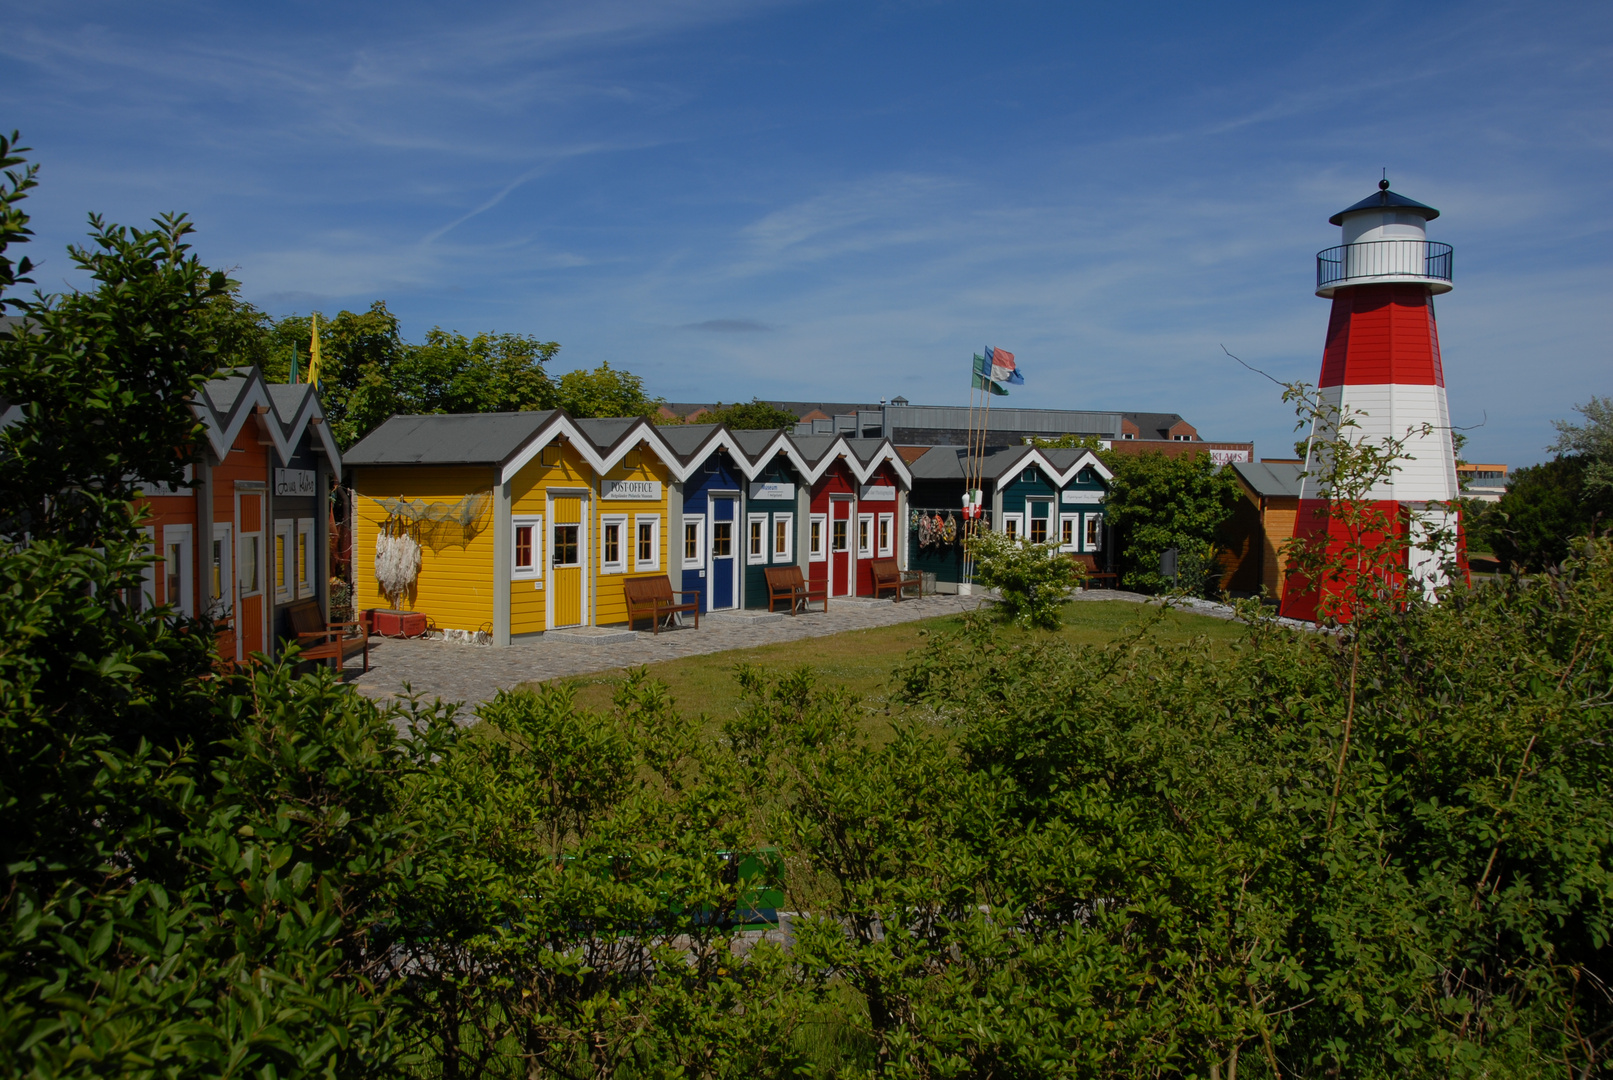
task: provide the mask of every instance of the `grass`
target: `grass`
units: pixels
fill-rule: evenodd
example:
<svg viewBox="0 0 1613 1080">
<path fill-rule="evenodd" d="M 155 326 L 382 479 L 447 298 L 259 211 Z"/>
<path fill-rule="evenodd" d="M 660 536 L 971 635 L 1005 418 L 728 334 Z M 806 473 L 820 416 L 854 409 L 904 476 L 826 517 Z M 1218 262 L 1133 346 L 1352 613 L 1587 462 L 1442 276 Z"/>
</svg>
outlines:
<svg viewBox="0 0 1613 1080">
<path fill-rule="evenodd" d="M 666 684 L 686 715 L 704 713 L 715 723 L 732 714 L 740 699 L 733 673 L 738 664 L 747 663 L 769 671 L 787 671 L 809 664 L 818 674 L 821 684 L 835 683 L 848 688 L 863 699 L 872 731 L 888 730 L 890 678 L 897 665 L 932 634 L 961 627 L 961 618 L 953 616 L 703 655 L 647 665 L 650 676 Z M 1157 613 L 1155 608 L 1124 601 L 1082 601 L 1066 605 L 1059 635 L 1073 646 L 1103 645 Z M 1214 646 L 1232 641 L 1242 633 L 1240 625 L 1204 616 L 1172 611 L 1154 632 L 1163 640 L 1180 641 L 1203 636 Z M 558 680 L 575 687 L 578 705 L 594 710 L 607 711 L 626 669 Z M 1003 626 L 998 632 L 1004 642 L 1027 637 L 1029 632 Z"/>
</svg>

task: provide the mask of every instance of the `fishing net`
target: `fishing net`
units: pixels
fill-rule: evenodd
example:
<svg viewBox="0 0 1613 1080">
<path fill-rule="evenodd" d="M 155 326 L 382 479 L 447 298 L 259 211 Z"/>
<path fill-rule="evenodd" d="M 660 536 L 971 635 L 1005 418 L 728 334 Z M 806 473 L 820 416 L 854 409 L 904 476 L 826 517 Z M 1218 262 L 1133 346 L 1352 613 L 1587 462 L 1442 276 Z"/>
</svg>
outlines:
<svg viewBox="0 0 1613 1080">
<path fill-rule="evenodd" d="M 433 523 L 456 523 L 462 526 L 472 526 L 482 517 L 491 499 L 490 491 L 470 494 L 451 502 L 431 502 L 401 498 L 377 498 L 373 500 L 385 511 L 389 520 L 406 524 Z"/>
<path fill-rule="evenodd" d="M 374 570 L 376 580 L 385 594 L 397 608 L 417 577 L 421 566 L 421 549 L 419 543 L 407 533 L 390 534 L 383 533 L 377 536 Z"/>
</svg>

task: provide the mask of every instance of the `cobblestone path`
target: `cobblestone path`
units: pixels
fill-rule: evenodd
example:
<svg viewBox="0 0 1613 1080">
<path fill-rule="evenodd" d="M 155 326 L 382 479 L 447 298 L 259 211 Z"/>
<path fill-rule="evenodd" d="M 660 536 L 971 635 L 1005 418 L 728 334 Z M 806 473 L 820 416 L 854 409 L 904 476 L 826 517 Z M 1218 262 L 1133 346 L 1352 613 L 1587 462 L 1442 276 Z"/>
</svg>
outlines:
<svg viewBox="0 0 1613 1080">
<path fill-rule="evenodd" d="M 902 601 L 853 599 L 832 600 L 827 613 L 815 612 L 794 616 L 759 613 L 702 615 L 699 629 L 677 628 L 656 635 L 640 630 L 630 640 L 591 642 L 556 640 L 547 635 L 518 642 L 503 648 L 429 640 L 371 639 L 370 672 L 348 677 L 365 695 L 382 700 L 402 693 L 405 681 L 422 696 L 473 705 L 517 684 L 638 666 L 677 658 L 759 646 L 950 615 L 979 607 L 982 598 L 939 595 Z M 1097 590 L 1085 595 L 1098 600 Z M 605 637 L 625 637 L 615 632 Z"/>
</svg>

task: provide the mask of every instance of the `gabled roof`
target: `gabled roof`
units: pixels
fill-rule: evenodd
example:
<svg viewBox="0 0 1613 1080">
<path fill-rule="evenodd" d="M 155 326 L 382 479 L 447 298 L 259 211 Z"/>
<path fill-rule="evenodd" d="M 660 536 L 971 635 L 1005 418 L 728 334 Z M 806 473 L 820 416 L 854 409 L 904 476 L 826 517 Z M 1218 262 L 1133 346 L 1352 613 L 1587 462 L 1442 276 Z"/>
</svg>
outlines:
<svg viewBox="0 0 1613 1080">
<path fill-rule="evenodd" d="M 1277 497 L 1300 498 L 1303 466 L 1299 463 L 1273 462 L 1233 462 L 1231 466 L 1248 487 L 1258 495 L 1264 497 Z"/>
<path fill-rule="evenodd" d="M 432 464 L 436 465 L 499 464 L 511 458 L 539 431 L 555 419 L 557 409 L 525 412 L 393 416 L 348 450 L 346 460 L 348 465 Z"/>
<path fill-rule="evenodd" d="M 1037 464 L 1061 487 L 1068 483 L 1083 469 L 1089 467 L 1107 483 L 1114 475 L 1092 451 L 1081 449 L 1044 450 L 1026 446 L 986 448 L 981 465 L 981 476 L 984 481 L 997 483 L 1010 474 Z M 913 480 L 965 480 L 969 453 L 967 447 L 949 446 L 935 446 L 912 464 Z"/>
<path fill-rule="evenodd" d="M 311 426 L 317 433 L 318 441 L 336 477 L 341 475 L 342 459 L 324 416 L 322 404 L 314 387 L 310 384 L 265 384 L 274 415 L 279 427 L 277 447 L 282 453 L 282 461 L 288 461 L 303 432 Z"/>
</svg>

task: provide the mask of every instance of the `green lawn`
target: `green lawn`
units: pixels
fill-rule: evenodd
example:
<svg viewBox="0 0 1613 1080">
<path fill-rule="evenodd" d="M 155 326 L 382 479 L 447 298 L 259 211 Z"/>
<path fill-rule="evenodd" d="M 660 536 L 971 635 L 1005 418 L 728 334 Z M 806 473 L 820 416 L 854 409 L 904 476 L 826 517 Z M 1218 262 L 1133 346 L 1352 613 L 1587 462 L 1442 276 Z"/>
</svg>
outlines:
<svg viewBox="0 0 1613 1080">
<path fill-rule="evenodd" d="M 860 696 L 868 710 L 871 729 L 888 729 L 890 677 L 895 666 L 930 633 L 956 628 L 961 622 L 956 616 L 698 656 L 648 665 L 650 675 L 666 684 L 684 712 L 705 713 L 717 722 L 731 713 L 740 698 L 733 677 L 734 666 L 745 662 L 767 670 L 790 670 L 805 664 L 814 667 L 823 682 L 844 685 Z M 1060 635 L 1073 645 L 1100 645 L 1158 613 L 1156 608 L 1122 601 L 1073 602 L 1065 607 Z M 1199 615 L 1171 611 L 1156 632 L 1163 640 L 1184 640 L 1200 635 L 1217 644 L 1231 641 L 1242 633 L 1240 625 Z M 618 670 L 562 680 L 576 687 L 580 706 L 606 711 L 624 671 Z M 1005 626 L 998 631 L 1006 642 L 1027 636 L 1026 632 Z"/>
</svg>

